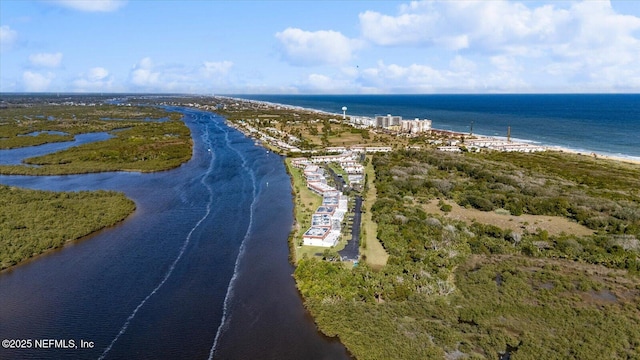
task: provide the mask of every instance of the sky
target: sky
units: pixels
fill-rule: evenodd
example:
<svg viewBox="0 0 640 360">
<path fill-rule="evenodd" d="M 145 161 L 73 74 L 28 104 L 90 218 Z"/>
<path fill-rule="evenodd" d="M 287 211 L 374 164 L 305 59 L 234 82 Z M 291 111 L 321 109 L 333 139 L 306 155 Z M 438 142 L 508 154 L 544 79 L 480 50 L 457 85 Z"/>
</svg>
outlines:
<svg viewBox="0 0 640 360">
<path fill-rule="evenodd" d="M 457 1 L 317 1 L 95 0 L 1 0 L 0 5 L 0 92 L 163 93 L 216 94 L 410 94 L 457 93 L 640 93 L 640 1 L 530 1 L 471 0 Z"/>
</svg>

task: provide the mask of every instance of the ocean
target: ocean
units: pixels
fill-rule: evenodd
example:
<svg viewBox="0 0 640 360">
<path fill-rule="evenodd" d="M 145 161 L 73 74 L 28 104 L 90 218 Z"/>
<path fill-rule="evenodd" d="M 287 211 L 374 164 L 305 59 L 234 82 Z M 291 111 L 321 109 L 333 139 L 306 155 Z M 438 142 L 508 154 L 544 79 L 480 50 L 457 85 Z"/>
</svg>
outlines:
<svg viewBox="0 0 640 360">
<path fill-rule="evenodd" d="M 470 132 L 472 125 L 474 134 L 505 137 L 510 126 L 512 138 L 530 141 L 541 145 L 562 147 L 585 153 L 592 153 L 640 160 L 640 94 L 531 94 L 493 95 L 230 95 L 234 97 L 296 106 L 341 114 L 343 105 L 347 107 L 347 115 L 366 116 L 372 117 L 385 114 L 399 115 L 406 119 L 429 119 L 433 121 L 433 128 L 461 132 Z"/>
</svg>

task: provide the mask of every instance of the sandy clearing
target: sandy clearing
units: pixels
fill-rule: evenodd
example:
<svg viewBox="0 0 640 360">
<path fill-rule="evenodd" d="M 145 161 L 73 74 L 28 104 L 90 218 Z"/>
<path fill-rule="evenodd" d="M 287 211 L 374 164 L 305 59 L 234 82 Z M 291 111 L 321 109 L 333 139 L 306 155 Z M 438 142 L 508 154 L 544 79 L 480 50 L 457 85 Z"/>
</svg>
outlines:
<svg viewBox="0 0 640 360">
<path fill-rule="evenodd" d="M 545 230 L 551 235 L 558 235 L 563 232 L 580 236 L 595 234 L 594 231 L 584 226 L 565 218 L 554 216 L 534 215 L 524 214 L 519 216 L 500 214 L 493 212 L 486 212 L 475 209 L 469 209 L 462 207 L 455 203 L 450 201 L 444 201 L 452 206 L 452 211 L 448 213 L 441 211 L 438 205 L 438 200 L 433 200 L 428 203 L 423 205 L 423 209 L 428 213 L 440 214 L 452 219 L 463 221 L 470 224 L 474 220 L 480 223 L 493 225 L 505 229 L 510 229 L 514 231 L 522 231 L 525 229 L 532 233 L 538 231 L 538 229 Z"/>
</svg>

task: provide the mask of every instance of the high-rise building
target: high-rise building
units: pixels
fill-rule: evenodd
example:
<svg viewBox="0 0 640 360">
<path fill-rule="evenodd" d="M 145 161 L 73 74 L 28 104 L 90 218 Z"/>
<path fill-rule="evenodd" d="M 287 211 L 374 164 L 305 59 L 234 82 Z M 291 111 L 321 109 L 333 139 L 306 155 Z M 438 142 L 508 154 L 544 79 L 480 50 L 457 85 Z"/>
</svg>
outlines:
<svg viewBox="0 0 640 360">
<path fill-rule="evenodd" d="M 421 120 L 417 118 L 414 120 L 402 120 L 400 125 L 401 125 L 400 131 L 404 133 L 416 134 L 421 133 L 427 132 L 431 130 L 432 121 L 427 119 Z"/>
<path fill-rule="evenodd" d="M 385 116 L 376 116 L 375 121 L 376 126 L 379 127 L 386 128 L 392 126 L 400 125 L 402 118 L 401 116 L 393 116 L 389 114 Z"/>
</svg>

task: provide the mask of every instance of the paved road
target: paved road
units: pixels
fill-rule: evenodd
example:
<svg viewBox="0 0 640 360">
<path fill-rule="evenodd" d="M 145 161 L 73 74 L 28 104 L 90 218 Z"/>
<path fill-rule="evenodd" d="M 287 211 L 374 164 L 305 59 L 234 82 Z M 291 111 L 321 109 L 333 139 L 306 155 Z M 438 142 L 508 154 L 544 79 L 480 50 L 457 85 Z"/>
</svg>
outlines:
<svg viewBox="0 0 640 360">
<path fill-rule="evenodd" d="M 352 228 L 352 239 L 348 241 L 344 249 L 338 252 L 343 260 L 358 260 L 359 256 L 359 247 L 361 216 L 361 211 L 362 199 L 360 196 L 356 196 L 355 200 L 354 215 L 353 223 Z"/>
</svg>

